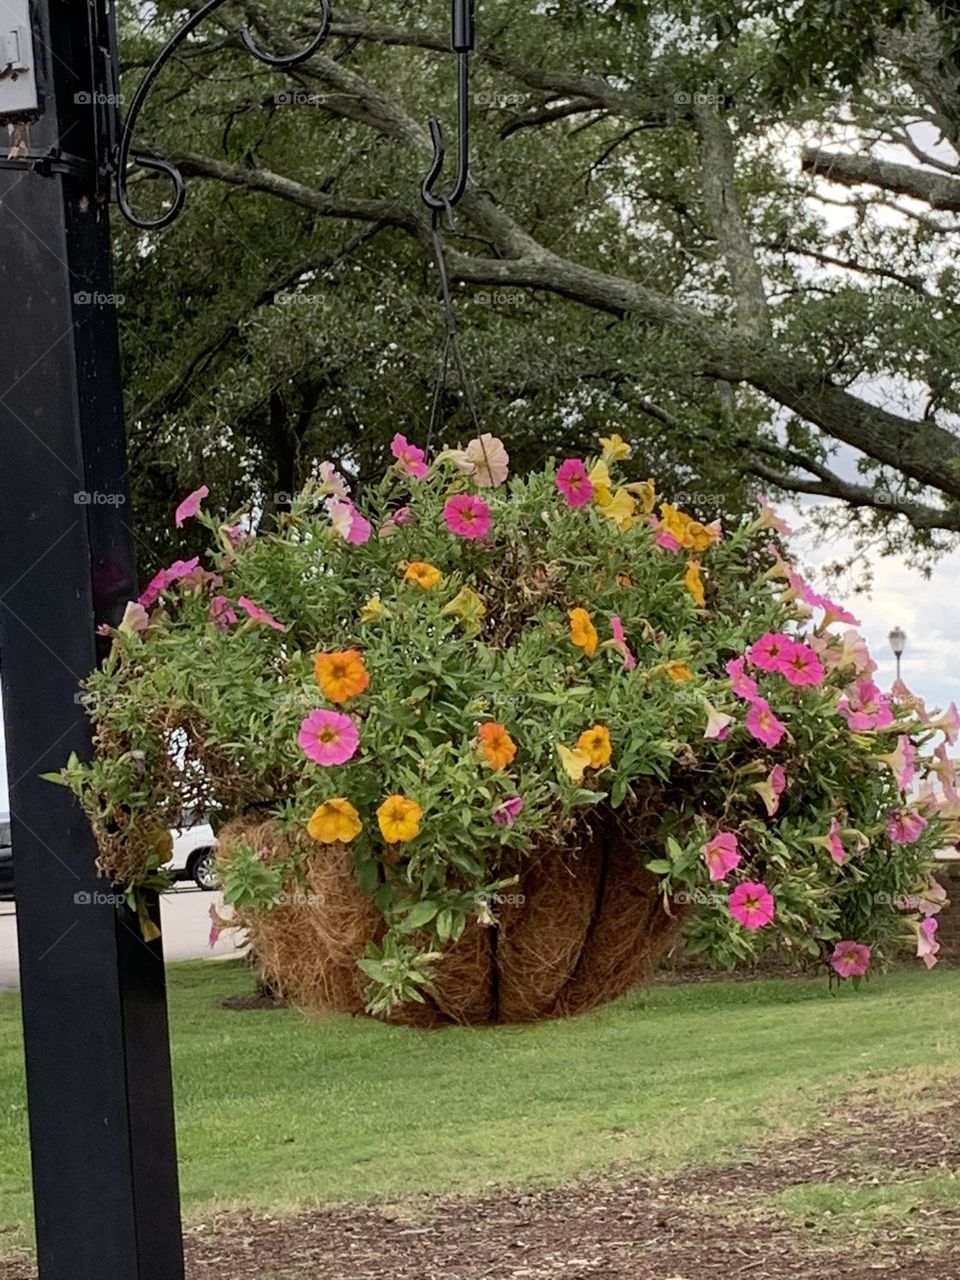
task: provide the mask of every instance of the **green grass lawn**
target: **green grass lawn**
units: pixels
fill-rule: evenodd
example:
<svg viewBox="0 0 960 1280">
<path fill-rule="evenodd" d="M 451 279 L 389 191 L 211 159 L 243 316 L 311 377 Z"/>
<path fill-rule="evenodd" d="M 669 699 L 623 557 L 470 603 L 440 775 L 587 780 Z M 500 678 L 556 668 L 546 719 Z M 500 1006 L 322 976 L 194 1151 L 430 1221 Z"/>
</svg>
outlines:
<svg viewBox="0 0 960 1280">
<path fill-rule="evenodd" d="M 217 1207 L 249 1206 L 281 1212 L 326 1199 L 394 1199 L 418 1192 L 475 1193 L 493 1184 L 560 1183 L 594 1170 L 667 1171 L 683 1163 L 735 1162 L 753 1144 L 812 1126 L 843 1092 L 868 1078 L 895 1096 L 960 1073 L 960 1026 L 952 1011 L 960 998 L 960 971 L 903 970 L 854 990 L 829 991 L 825 981 L 761 981 L 660 987 L 579 1019 L 530 1027 L 424 1033 L 337 1016 L 311 1020 L 291 1011 L 230 1012 L 218 1007 L 225 996 L 250 990 L 250 973 L 235 963 L 198 962 L 170 967 L 170 993 L 182 1184 L 188 1220 Z M 0 996 L 0 1241 L 22 1244 L 29 1215 L 27 1136 L 17 997 Z"/>
</svg>

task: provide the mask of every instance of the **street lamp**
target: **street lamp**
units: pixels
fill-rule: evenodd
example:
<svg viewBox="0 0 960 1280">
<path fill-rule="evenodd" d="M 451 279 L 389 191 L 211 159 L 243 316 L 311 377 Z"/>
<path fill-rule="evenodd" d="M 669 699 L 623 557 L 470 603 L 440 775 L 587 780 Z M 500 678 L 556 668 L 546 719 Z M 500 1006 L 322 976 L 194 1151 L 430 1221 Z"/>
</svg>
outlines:
<svg viewBox="0 0 960 1280">
<path fill-rule="evenodd" d="M 900 679 L 901 659 L 906 646 L 907 636 L 903 629 L 898 626 L 891 630 L 888 637 L 892 651 L 896 660 L 896 675 L 898 681 Z"/>
</svg>

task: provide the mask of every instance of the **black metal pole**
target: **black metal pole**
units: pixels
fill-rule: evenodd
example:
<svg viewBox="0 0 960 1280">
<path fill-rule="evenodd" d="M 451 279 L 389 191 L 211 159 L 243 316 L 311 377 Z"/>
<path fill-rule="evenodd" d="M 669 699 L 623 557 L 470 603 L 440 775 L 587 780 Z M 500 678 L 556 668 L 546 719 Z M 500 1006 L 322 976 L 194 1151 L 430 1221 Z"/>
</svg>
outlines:
<svg viewBox="0 0 960 1280">
<path fill-rule="evenodd" d="M 39 778 L 40 772 L 59 768 L 71 750 L 89 755 L 90 733 L 76 696 L 79 679 L 97 664 L 95 629 L 100 622 L 116 623 L 136 590 L 125 476 L 126 464 L 107 206 L 102 198 L 103 118 L 96 97 L 110 88 L 96 45 L 107 18 L 106 0 L 33 0 L 31 12 L 40 103 L 36 119 L 14 131 L 12 158 L 0 151 L 0 649 L 8 758 L 38 1257 L 41 1280 L 182 1280 L 183 1268 L 163 957 L 160 943 L 143 943 L 135 916 L 107 900 L 112 888 L 95 873 L 96 847 L 88 825 L 67 791 Z"/>
</svg>

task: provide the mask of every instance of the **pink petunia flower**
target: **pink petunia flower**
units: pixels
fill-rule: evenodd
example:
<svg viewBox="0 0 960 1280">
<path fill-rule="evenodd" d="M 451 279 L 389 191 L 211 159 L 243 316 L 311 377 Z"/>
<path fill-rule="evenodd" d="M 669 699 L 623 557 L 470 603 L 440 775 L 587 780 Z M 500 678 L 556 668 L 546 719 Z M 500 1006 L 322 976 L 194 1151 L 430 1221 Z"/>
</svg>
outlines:
<svg viewBox="0 0 960 1280">
<path fill-rule="evenodd" d="M 490 509 L 482 499 L 474 495 L 466 494 L 459 494 L 447 499 L 443 513 L 445 522 L 449 530 L 456 535 L 469 539 L 483 538 L 488 532 L 491 524 Z"/>
<path fill-rule="evenodd" d="M 760 495 L 758 499 L 761 510 L 761 515 L 756 525 L 757 530 L 766 529 L 773 529 L 784 537 L 792 536 L 793 530 L 776 512 L 764 495 Z"/>
<path fill-rule="evenodd" d="M 399 470 L 415 478 L 420 479 L 427 475 L 428 469 L 425 459 L 425 450 L 407 441 L 404 435 L 397 433 L 391 443 L 391 450 L 397 461 L 397 466 Z"/>
<path fill-rule="evenodd" d="M 887 829 L 888 837 L 893 841 L 900 844 L 913 844 L 919 839 L 929 821 L 916 810 L 902 806 L 891 813 Z"/>
<path fill-rule="evenodd" d="M 346 714 L 324 709 L 318 709 L 311 712 L 302 722 L 297 742 L 310 759 L 323 766 L 332 766 L 346 763 L 355 755 L 359 742 L 359 731 L 353 719 Z"/>
<path fill-rule="evenodd" d="M 470 468 L 468 474 L 472 475 L 477 485 L 483 488 L 491 488 L 498 487 L 506 481 L 509 475 L 509 455 L 501 440 L 489 433 L 484 433 L 479 437 L 470 442 L 463 453 L 463 457 Z"/>
<path fill-rule="evenodd" d="M 828 627 L 834 622 L 841 622 L 852 627 L 857 627 L 861 625 L 860 621 L 843 606 L 824 596 L 820 596 L 817 601 L 818 605 L 824 609 L 824 616 L 821 623 L 822 627 Z"/>
<path fill-rule="evenodd" d="M 366 543 L 372 535 L 372 524 L 348 501 L 334 500 L 330 507 L 330 512 L 334 528 L 341 537 L 350 544 L 361 545 Z"/>
<path fill-rule="evenodd" d="M 524 807 L 524 801 L 522 797 L 514 796 L 502 802 L 494 808 L 492 815 L 494 822 L 509 827 L 513 826 Z"/>
<path fill-rule="evenodd" d="M 330 460 L 319 463 L 318 472 L 317 491 L 319 495 L 331 497 L 346 501 L 350 491 L 349 486 L 342 475 Z"/>
<path fill-rule="evenodd" d="M 951 702 L 946 712 L 935 719 L 930 721 L 931 727 L 942 730 L 946 736 L 946 740 L 949 745 L 955 745 L 960 733 L 960 714 L 955 703 Z"/>
<path fill-rule="evenodd" d="M 139 603 L 148 608 L 158 597 L 165 590 L 175 582 L 186 577 L 197 569 L 199 565 L 199 556 L 189 561 L 177 560 L 165 569 L 160 571 L 150 582 L 139 598 Z"/>
<path fill-rule="evenodd" d="M 195 518 L 199 512 L 202 501 L 209 496 L 209 487 L 204 484 L 180 503 L 175 514 L 175 522 L 177 529 L 181 528 L 187 519 Z"/>
<path fill-rule="evenodd" d="M 223 595 L 218 595 L 212 599 L 209 611 L 209 619 L 221 630 L 225 631 L 238 620 L 237 614 L 233 608 L 229 599 Z"/>
<path fill-rule="evenodd" d="M 703 735 L 705 740 L 725 740 L 729 734 L 730 727 L 733 723 L 733 717 L 720 711 L 710 702 L 706 700 L 707 720 L 706 728 Z"/>
<path fill-rule="evenodd" d="M 744 927 L 751 930 L 762 928 L 774 919 L 775 905 L 773 896 L 764 884 L 759 882 L 746 882 L 737 886 L 728 896 L 728 905 L 732 916 Z"/>
<path fill-rule="evenodd" d="M 760 694 L 756 681 L 750 676 L 746 675 L 744 670 L 746 659 L 743 655 L 727 662 L 725 669 L 730 678 L 733 691 L 735 695 L 749 702 L 756 700 Z"/>
<path fill-rule="evenodd" d="M 706 843 L 704 850 L 704 858 L 709 871 L 710 881 L 721 881 L 742 862 L 742 858 L 738 851 L 738 839 L 734 833 L 721 832 Z"/>
<path fill-rule="evenodd" d="M 934 916 L 928 916 L 917 924 L 917 957 L 923 959 L 924 963 L 929 970 L 937 963 L 937 955 L 941 944 L 935 939 L 939 923 Z"/>
<path fill-rule="evenodd" d="M 891 753 L 878 755 L 877 759 L 888 765 L 893 773 L 898 785 L 902 791 L 906 791 L 916 775 L 916 750 L 910 738 L 902 734 L 898 736 L 896 749 Z"/>
<path fill-rule="evenodd" d="M 796 643 L 793 639 L 784 633 L 774 633 L 768 632 L 759 638 L 746 652 L 746 659 L 753 665 L 768 672 L 780 671 L 782 663 Z"/>
<path fill-rule="evenodd" d="M 820 684 L 825 676 L 824 668 L 813 649 L 803 643 L 795 642 L 784 656 L 776 669 L 794 686 L 815 686 Z"/>
<path fill-rule="evenodd" d="M 837 942 L 831 957 L 830 964 L 838 975 L 843 978 L 862 977 L 867 971 L 871 957 L 871 949 L 867 945 L 848 940 Z"/>
<path fill-rule="evenodd" d="M 947 904 L 948 900 L 946 890 L 935 878 L 931 876 L 927 887 L 920 896 L 919 910 L 924 917 L 935 915 Z"/>
<path fill-rule="evenodd" d="M 237 604 L 246 612 L 253 623 L 261 622 L 271 628 L 280 632 L 287 632 L 287 626 L 279 622 L 266 611 L 245 596 L 240 596 Z"/>
<path fill-rule="evenodd" d="M 786 787 L 786 774 L 783 766 L 778 764 L 774 766 L 765 781 L 753 784 L 753 789 L 757 791 L 763 800 L 769 817 L 773 817 L 777 813 L 780 803 L 780 798 Z"/>
<path fill-rule="evenodd" d="M 786 732 L 786 727 L 776 716 L 765 699 L 759 697 L 750 706 L 746 720 L 746 727 L 751 734 L 769 748 L 776 748 Z"/>
<path fill-rule="evenodd" d="M 588 503 L 593 496 L 594 488 L 583 462 L 579 459 L 569 458 L 562 463 L 556 472 L 556 484 L 564 496 L 568 505 L 572 507 L 580 507 Z"/>
<path fill-rule="evenodd" d="M 668 530 L 660 528 L 655 537 L 655 544 L 659 547 L 675 554 L 681 552 L 681 545 L 675 534 Z"/>
<path fill-rule="evenodd" d="M 864 732 L 885 727 L 893 722 L 893 713 L 886 699 L 877 686 L 869 679 L 857 685 L 853 692 L 839 702 L 838 711 L 846 720 L 848 727 L 855 732 Z"/>
<path fill-rule="evenodd" d="M 841 828 L 837 818 L 832 818 L 830 830 L 826 838 L 826 846 L 832 858 L 837 865 L 842 865 L 846 857 L 846 852 L 841 837 Z"/>
<path fill-rule="evenodd" d="M 635 657 L 629 647 L 621 619 L 616 614 L 610 617 L 611 630 L 613 635 L 613 642 L 615 646 L 623 654 L 624 666 L 628 671 L 634 669 L 637 665 Z"/>
</svg>

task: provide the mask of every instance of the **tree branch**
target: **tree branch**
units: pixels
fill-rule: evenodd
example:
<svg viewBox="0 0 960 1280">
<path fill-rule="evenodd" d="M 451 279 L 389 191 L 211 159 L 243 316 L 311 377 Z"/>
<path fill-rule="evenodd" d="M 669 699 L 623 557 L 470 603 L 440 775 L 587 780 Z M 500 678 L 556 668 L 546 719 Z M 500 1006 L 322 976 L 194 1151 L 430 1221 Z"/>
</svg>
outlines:
<svg viewBox="0 0 960 1280">
<path fill-rule="evenodd" d="M 826 151 L 814 146 L 805 148 L 802 157 L 802 167 L 804 171 L 846 186 L 870 185 L 926 203 L 933 209 L 960 213 L 960 179 L 926 171 L 918 167 L 879 159 L 869 155 L 852 155 Z"/>
</svg>

